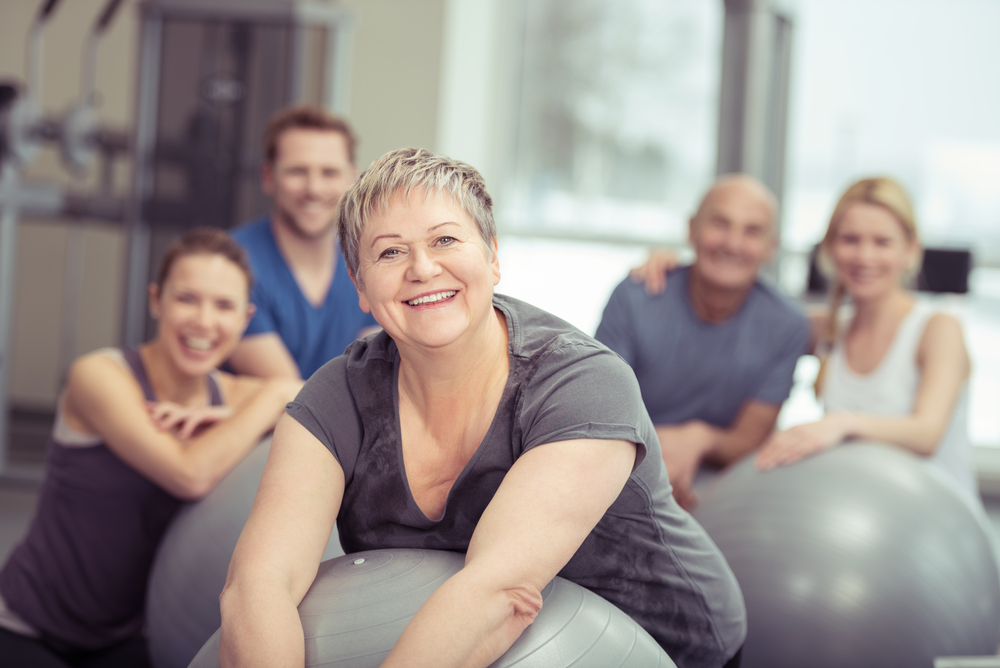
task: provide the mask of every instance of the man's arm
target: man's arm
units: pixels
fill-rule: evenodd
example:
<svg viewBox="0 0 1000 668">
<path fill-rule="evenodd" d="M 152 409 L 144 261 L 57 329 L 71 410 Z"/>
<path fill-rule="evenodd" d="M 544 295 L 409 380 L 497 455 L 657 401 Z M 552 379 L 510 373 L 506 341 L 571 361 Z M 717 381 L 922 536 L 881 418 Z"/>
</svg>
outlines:
<svg viewBox="0 0 1000 668">
<path fill-rule="evenodd" d="M 747 400 L 729 428 L 720 428 L 700 420 L 692 420 L 679 424 L 665 424 L 655 426 L 664 460 L 676 500 L 684 509 L 691 510 L 698 502 L 692 486 L 699 467 L 704 460 L 721 467 L 736 461 L 759 446 L 771 434 L 781 406 L 754 400 Z"/>
<path fill-rule="evenodd" d="M 595 339 L 609 348 L 616 353 L 630 366 L 634 368 L 637 359 L 634 309 L 629 302 L 628 291 L 628 278 L 614 289 L 604 309 L 601 320 L 594 335 Z"/>
<path fill-rule="evenodd" d="M 299 368 L 280 337 L 275 331 L 266 333 L 247 335 L 239 343 L 228 361 L 228 365 L 235 373 L 266 378 L 279 377 L 301 379 Z"/>
<path fill-rule="evenodd" d="M 781 406 L 756 400 L 747 400 L 730 427 L 725 429 L 707 425 L 712 434 L 710 446 L 704 453 L 703 460 L 721 467 L 728 466 L 760 446 L 773 431 Z"/>
</svg>

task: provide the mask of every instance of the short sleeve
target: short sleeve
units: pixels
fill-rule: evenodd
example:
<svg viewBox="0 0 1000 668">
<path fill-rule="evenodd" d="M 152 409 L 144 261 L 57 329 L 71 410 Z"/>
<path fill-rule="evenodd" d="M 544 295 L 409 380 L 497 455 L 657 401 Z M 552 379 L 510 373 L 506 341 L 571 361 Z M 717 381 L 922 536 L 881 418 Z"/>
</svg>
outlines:
<svg viewBox="0 0 1000 668">
<path fill-rule="evenodd" d="M 630 282 L 627 278 L 615 288 L 606 305 L 602 317 L 595 334 L 595 338 L 623 358 L 628 365 L 634 368 L 636 363 L 636 341 L 634 315 L 630 304 L 629 295 Z"/>
<path fill-rule="evenodd" d="M 764 403 L 780 405 L 789 397 L 794 380 L 794 372 L 799 358 L 808 352 L 810 333 L 808 321 L 800 314 L 796 313 L 796 317 L 790 320 L 785 329 L 784 336 L 776 339 L 775 354 L 767 372 L 753 398 Z"/>
<path fill-rule="evenodd" d="M 363 434 L 360 416 L 347 382 L 347 356 L 342 356 L 332 360 L 319 369 L 305 384 L 293 402 L 289 403 L 286 408 L 289 415 L 314 435 L 334 456 L 343 468 L 346 480 L 350 481 L 360 448 Z"/>
<path fill-rule="evenodd" d="M 244 336 L 275 332 L 277 329 L 272 310 L 259 281 L 251 290 L 251 301 L 255 307 L 255 312 L 250 321 L 244 333 Z"/>
<path fill-rule="evenodd" d="M 578 439 L 626 440 L 638 445 L 635 467 L 643 460 L 655 433 L 641 399 L 639 388 L 632 371 L 616 354 L 596 343 L 565 342 L 555 347 L 542 356 L 533 374 L 524 387 L 521 401 L 519 421 L 522 452 L 546 443 Z"/>
</svg>

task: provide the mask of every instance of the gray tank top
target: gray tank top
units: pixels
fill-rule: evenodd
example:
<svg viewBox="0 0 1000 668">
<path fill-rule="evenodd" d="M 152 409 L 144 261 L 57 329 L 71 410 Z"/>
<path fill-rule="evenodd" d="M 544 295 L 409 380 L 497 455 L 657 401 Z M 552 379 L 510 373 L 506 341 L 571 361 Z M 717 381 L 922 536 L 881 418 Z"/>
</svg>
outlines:
<svg viewBox="0 0 1000 668">
<path fill-rule="evenodd" d="M 35 515 L 24 541 L 16 548 L 0 574 L 0 593 L 11 611 L 39 632 L 46 642 L 58 651 L 91 650 L 110 646 L 141 633 L 147 580 L 156 548 L 168 524 L 182 503 L 125 463 L 102 443 L 85 447 L 66 447 L 53 437 L 49 444 L 45 474 Z M 127 349 L 122 351 L 148 401 L 157 400 L 137 350 Z M 224 402 L 215 379 L 209 376 L 208 383 L 211 405 L 220 405 Z"/>
</svg>

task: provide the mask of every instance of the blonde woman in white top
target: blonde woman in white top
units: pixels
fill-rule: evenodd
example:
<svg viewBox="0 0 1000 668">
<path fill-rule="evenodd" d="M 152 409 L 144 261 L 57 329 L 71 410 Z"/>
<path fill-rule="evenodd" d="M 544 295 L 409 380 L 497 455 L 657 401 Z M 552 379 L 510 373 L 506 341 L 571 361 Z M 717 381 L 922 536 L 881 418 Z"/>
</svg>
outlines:
<svg viewBox="0 0 1000 668">
<path fill-rule="evenodd" d="M 816 392 L 823 399 L 826 413 L 822 419 L 774 434 L 764 445 L 757 458 L 758 468 L 767 469 L 790 463 L 853 438 L 887 442 L 926 458 L 930 464 L 943 470 L 970 500 L 977 501 L 966 429 L 966 388 L 971 366 L 960 323 L 954 316 L 934 311 L 904 287 L 906 279 L 919 264 L 922 253 L 909 197 L 898 183 L 885 177 L 861 180 L 849 187 L 837 204 L 820 248 L 821 258 L 833 268 L 834 290 L 828 315 L 816 319 L 817 351 L 822 361 Z M 848 324 L 838 332 L 837 312 L 846 295 L 850 297 L 855 311 Z"/>
</svg>

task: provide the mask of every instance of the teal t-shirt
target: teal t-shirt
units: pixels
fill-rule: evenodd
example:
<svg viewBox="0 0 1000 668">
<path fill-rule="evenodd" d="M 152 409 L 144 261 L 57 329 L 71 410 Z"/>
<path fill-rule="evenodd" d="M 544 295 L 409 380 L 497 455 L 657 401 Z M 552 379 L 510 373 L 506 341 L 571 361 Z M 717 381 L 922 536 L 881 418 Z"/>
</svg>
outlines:
<svg viewBox="0 0 1000 668">
<path fill-rule="evenodd" d="M 356 339 L 360 331 L 377 324 L 374 318 L 359 308 L 357 292 L 350 278 L 342 255 L 338 252 L 334 277 L 324 302 L 318 307 L 313 306 L 305 297 L 280 252 L 272 232 L 269 217 L 238 227 L 232 235 L 247 251 L 256 281 L 250 297 L 257 309 L 243 336 L 274 332 L 278 334 L 296 362 L 303 378 L 308 378 L 327 361 L 342 354 L 347 346 Z"/>
</svg>

